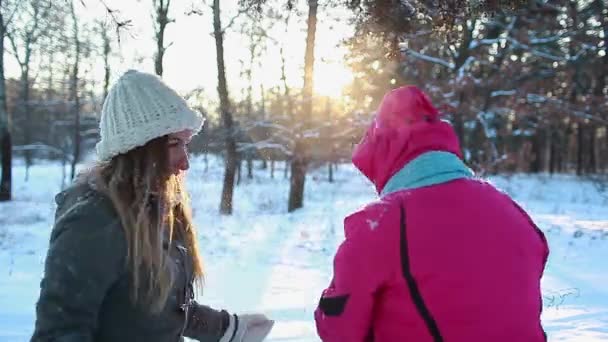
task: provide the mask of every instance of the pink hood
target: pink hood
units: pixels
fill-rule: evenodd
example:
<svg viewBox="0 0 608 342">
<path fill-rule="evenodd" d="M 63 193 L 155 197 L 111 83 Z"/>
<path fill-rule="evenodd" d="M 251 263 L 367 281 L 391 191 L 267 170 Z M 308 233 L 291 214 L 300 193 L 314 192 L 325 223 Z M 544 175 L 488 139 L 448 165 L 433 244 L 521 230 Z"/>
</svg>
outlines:
<svg viewBox="0 0 608 342">
<path fill-rule="evenodd" d="M 440 119 L 440 114 L 423 92 L 415 86 L 405 86 L 393 90 L 385 96 L 374 119 L 363 138 L 353 152 L 352 159 L 354 165 L 369 179 L 373 182 L 379 194 L 390 178 L 410 161 L 423 153 L 431 151 L 444 151 L 453 153 L 462 158 L 457 137 L 450 124 Z"/>
</svg>

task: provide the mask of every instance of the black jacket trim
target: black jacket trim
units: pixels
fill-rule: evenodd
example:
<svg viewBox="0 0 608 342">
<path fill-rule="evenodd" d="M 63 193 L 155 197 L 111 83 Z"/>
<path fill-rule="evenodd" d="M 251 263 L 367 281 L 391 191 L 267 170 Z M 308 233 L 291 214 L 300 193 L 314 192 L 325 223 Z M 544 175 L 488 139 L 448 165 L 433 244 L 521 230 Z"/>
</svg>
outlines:
<svg viewBox="0 0 608 342">
<path fill-rule="evenodd" d="M 328 297 L 322 297 L 319 303 L 319 307 L 324 314 L 328 316 L 340 316 L 343 312 L 345 308 L 349 295 L 340 295 L 342 296 Z"/>
<path fill-rule="evenodd" d="M 411 271 L 407 240 L 405 211 L 402 204 L 400 207 L 400 236 L 402 272 L 408 286 L 411 298 L 415 305 L 418 312 L 423 319 L 432 337 L 434 342 L 444 342 L 436 322 L 425 303 L 420 292 L 420 291 Z"/>
</svg>

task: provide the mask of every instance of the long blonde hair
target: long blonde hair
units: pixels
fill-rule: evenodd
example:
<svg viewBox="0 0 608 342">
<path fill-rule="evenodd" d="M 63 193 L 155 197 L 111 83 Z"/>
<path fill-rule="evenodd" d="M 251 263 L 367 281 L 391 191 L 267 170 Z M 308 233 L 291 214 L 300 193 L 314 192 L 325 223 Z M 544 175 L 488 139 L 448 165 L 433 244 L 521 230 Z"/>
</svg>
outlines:
<svg viewBox="0 0 608 342">
<path fill-rule="evenodd" d="M 185 188 L 183 178 L 170 174 L 168 158 L 168 137 L 164 136 L 153 140 L 142 146 L 123 154 L 117 155 L 108 162 L 97 165 L 91 174 L 97 187 L 110 198 L 120 218 L 126 237 L 128 249 L 127 254 L 127 261 L 132 280 L 132 300 L 149 304 L 154 312 L 159 312 L 165 305 L 173 284 L 172 273 L 167 267 L 167 253 L 163 252 L 163 244 L 166 235 L 170 240 L 175 238 L 180 239 L 188 250 L 193 268 L 196 285 L 202 288 L 203 268 L 196 238 L 196 232 L 193 224 L 189 197 Z"/>
</svg>

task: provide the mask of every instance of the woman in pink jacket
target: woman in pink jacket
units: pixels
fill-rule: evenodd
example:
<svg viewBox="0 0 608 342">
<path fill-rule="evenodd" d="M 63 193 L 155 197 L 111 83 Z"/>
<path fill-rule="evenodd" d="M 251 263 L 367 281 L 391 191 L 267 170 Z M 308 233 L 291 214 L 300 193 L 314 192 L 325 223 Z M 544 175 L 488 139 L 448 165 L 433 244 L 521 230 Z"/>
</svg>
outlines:
<svg viewBox="0 0 608 342">
<path fill-rule="evenodd" d="M 543 234 L 521 207 L 508 196 L 485 181 L 475 178 L 471 170 L 463 164 L 458 140 L 451 126 L 443 120 L 426 95 L 415 86 L 397 88 L 386 95 L 372 124 L 353 154 L 353 163 L 375 186 L 381 198 L 345 218 L 345 240 L 338 249 L 334 263 L 334 275 L 330 285 L 323 293 L 315 314 L 318 333 L 324 342 L 400 342 L 405 341 L 490 342 L 534 342 L 547 340 L 540 321 L 542 306 L 540 282 L 548 255 L 548 246 Z"/>
</svg>

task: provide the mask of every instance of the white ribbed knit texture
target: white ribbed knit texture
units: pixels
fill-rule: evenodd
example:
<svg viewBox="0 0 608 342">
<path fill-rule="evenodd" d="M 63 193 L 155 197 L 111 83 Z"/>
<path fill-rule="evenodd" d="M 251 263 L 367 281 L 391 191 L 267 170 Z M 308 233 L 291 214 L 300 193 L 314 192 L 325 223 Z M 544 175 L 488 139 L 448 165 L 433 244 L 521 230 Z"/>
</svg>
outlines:
<svg viewBox="0 0 608 342">
<path fill-rule="evenodd" d="M 136 147 L 145 145 L 149 141 L 162 136 L 188 129 L 192 130 L 195 135 L 200 131 L 204 120 L 201 114 L 190 109 L 185 100 L 165 84 L 155 75 L 129 70 L 119 78 L 108 94 L 103 105 L 100 124 L 101 141 L 95 146 L 99 160 L 108 160 L 117 155 L 128 151 Z"/>
</svg>

